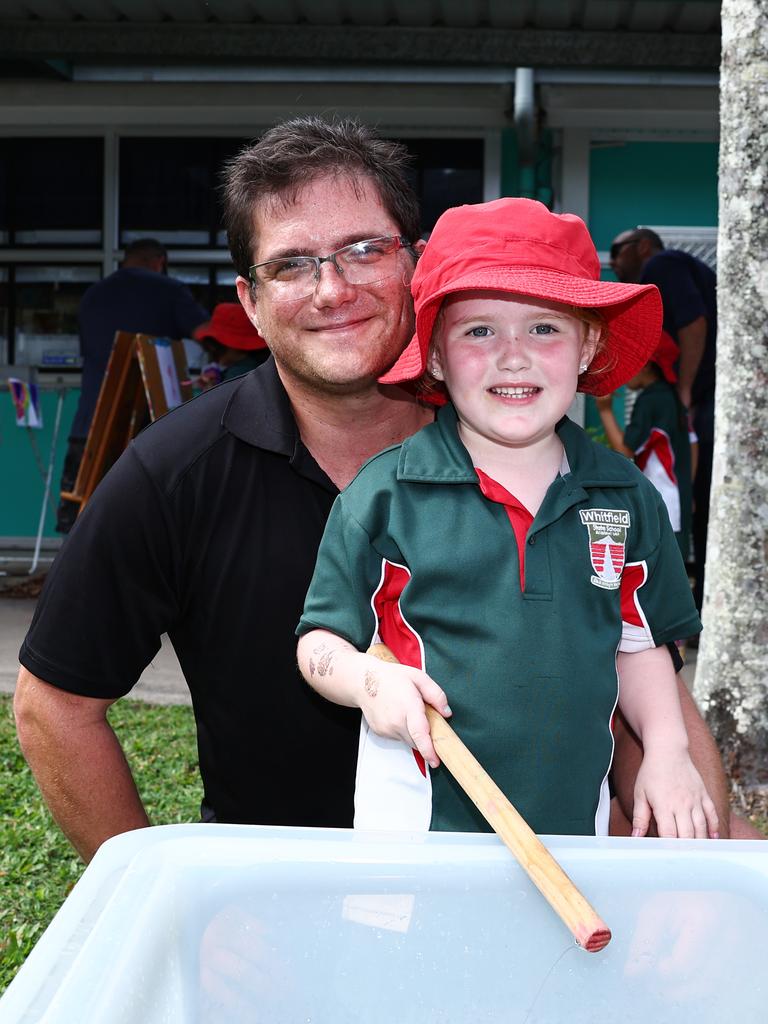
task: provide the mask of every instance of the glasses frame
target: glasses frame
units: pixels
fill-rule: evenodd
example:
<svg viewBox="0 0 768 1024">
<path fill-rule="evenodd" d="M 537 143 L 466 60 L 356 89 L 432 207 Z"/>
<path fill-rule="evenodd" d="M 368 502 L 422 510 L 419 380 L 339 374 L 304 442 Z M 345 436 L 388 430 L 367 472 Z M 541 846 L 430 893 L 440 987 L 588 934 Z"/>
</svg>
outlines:
<svg viewBox="0 0 768 1024">
<path fill-rule="evenodd" d="M 401 235 L 391 235 L 389 236 L 376 236 L 372 238 L 363 239 L 343 246 L 326 256 L 314 256 L 306 255 L 286 256 L 262 262 L 249 267 L 248 274 L 250 282 L 254 285 L 268 285 L 269 282 L 260 281 L 254 272 L 262 267 L 295 259 L 299 259 L 313 262 L 315 266 L 312 289 L 307 294 L 311 293 L 318 284 L 322 264 L 331 262 L 339 275 L 344 278 L 344 271 L 337 261 L 338 256 L 347 250 L 366 243 L 374 242 L 393 241 L 397 243 L 394 251 L 396 252 L 402 249 L 410 249 L 412 254 L 416 256 L 412 241 Z"/>
<path fill-rule="evenodd" d="M 620 253 L 627 245 L 636 244 L 640 241 L 640 238 L 636 237 L 612 244 L 609 250 L 609 258 L 612 262 L 617 258 Z"/>
</svg>

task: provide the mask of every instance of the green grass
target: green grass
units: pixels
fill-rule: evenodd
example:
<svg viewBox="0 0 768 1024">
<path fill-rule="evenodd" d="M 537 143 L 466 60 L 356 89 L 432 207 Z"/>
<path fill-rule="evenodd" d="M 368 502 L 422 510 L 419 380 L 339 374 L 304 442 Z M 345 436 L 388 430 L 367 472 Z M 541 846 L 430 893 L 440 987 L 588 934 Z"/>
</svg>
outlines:
<svg viewBox="0 0 768 1024">
<path fill-rule="evenodd" d="M 10 697 L 0 695 L 0 931 L 0 993 L 3 992 L 81 874 L 84 866 L 59 830 L 44 805 L 17 744 Z M 152 822 L 158 824 L 198 821 L 202 791 L 198 768 L 193 714 L 190 707 L 157 707 L 131 701 L 119 701 L 112 710 L 109 719 L 119 735 Z"/>
</svg>

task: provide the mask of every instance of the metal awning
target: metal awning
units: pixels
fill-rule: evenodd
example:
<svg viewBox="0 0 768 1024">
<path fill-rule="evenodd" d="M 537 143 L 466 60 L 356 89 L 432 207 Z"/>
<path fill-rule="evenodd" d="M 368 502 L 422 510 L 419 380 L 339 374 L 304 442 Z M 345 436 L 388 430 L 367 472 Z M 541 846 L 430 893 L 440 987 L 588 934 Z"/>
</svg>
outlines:
<svg viewBox="0 0 768 1024">
<path fill-rule="evenodd" d="M 720 0 L 418 0 L 4 0 L 0 8 L 0 76 L 77 78 L 82 66 L 146 63 L 167 67 L 184 62 L 201 65 L 294 65 L 382 67 L 390 66 L 451 67 L 621 68 L 714 72 L 720 62 Z"/>
</svg>

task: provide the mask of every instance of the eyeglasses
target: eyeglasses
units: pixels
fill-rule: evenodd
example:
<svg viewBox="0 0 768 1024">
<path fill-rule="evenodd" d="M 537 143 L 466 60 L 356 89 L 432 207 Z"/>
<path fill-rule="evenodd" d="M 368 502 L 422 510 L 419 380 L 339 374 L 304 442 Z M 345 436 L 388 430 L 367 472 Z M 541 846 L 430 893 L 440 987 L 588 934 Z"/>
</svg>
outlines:
<svg viewBox="0 0 768 1024">
<path fill-rule="evenodd" d="M 628 245 L 635 244 L 639 241 L 639 238 L 632 238 L 619 242 L 614 242 L 611 246 L 609 252 L 610 259 L 611 261 L 615 260 L 624 247 Z"/>
<path fill-rule="evenodd" d="M 312 294 L 320 278 L 321 264 L 330 262 L 341 277 L 351 284 L 357 285 L 377 283 L 395 275 L 398 271 L 397 252 L 404 248 L 411 248 L 412 243 L 404 236 L 386 236 L 359 241 L 345 246 L 324 257 L 299 255 L 270 260 L 249 267 L 249 276 L 252 283 L 265 285 L 280 299 L 298 299 Z"/>
</svg>

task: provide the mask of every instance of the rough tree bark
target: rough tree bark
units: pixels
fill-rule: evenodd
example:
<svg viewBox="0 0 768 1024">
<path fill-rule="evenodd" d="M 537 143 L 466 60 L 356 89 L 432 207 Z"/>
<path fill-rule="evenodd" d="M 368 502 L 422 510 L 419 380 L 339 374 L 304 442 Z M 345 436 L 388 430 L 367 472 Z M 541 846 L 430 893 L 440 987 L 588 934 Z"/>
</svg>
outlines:
<svg viewBox="0 0 768 1024">
<path fill-rule="evenodd" d="M 722 25 L 720 181 L 718 253 L 718 340 L 715 447 L 703 620 L 705 626 L 697 668 L 695 692 L 719 743 L 742 810 L 768 813 L 768 4 L 763 0 L 722 0 Z"/>
</svg>

